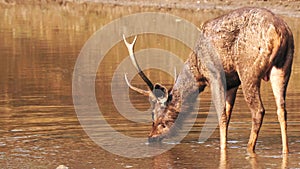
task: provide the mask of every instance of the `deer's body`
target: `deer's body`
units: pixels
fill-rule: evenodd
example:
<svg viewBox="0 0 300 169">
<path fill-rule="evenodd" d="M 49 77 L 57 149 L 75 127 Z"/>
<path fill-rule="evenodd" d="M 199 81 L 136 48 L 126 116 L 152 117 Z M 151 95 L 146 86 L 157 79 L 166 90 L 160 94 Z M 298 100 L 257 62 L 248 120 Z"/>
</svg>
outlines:
<svg viewBox="0 0 300 169">
<path fill-rule="evenodd" d="M 294 47 L 293 35 L 285 22 L 266 9 L 256 8 L 242 8 L 207 22 L 201 27 L 202 35 L 193 52 L 185 63 L 184 67 L 172 89 L 168 91 L 163 87 L 157 84 L 153 88 L 149 87 L 151 92 L 150 97 L 153 97 L 154 111 L 153 126 L 149 136 L 149 141 L 160 140 L 167 136 L 172 128 L 179 113 L 184 111 L 182 105 L 186 102 L 195 101 L 197 96 L 211 81 L 208 70 L 206 66 L 206 54 L 203 50 L 202 38 L 208 39 L 214 49 L 218 54 L 221 60 L 224 70 L 227 88 L 226 95 L 226 104 L 216 106 L 223 106 L 224 110 L 219 121 L 220 129 L 220 145 L 222 150 L 226 149 L 227 130 L 236 95 L 237 88 L 241 85 L 245 99 L 252 113 L 252 128 L 248 145 L 248 152 L 253 153 L 258 134 L 260 129 L 265 111 L 260 96 L 260 84 L 262 79 L 266 81 L 270 80 L 276 101 L 278 118 L 281 127 L 283 150 L 284 154 L 288 152 L 286 129 L 286 115 L 285 100 L 286 90 L 291 71 L 293 57 Z M 161 89 L 163 94 L 157 95 L 155 90 Z"/>
</svg>

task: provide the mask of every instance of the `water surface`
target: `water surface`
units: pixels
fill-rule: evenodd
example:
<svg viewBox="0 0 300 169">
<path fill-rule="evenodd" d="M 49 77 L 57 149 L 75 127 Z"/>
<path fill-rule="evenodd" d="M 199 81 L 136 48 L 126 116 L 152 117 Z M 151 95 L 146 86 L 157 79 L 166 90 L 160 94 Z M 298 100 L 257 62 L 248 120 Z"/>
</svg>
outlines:
<svg viewBox="0 0 300 169">
<path fill-rule="evenodd" d="M 221 156 L 219 152 L 219 141 L 218 130 L 205 142 L 201 144 L 197 142 L 211 102 L 208 90 L 201 94 L 199 114 L 194 126 L 185 139 L 170 150 L 158 156 L 140 159 L 125 158 L 107 152 L 91 140 L 81 127 L 76 115 L 72 100 L 72 75 L 75 63 L 80 51 L 84 44 L 93 33 L 114 19 L 132 13 L 143 11 L 154 11 L 167 12 L 181 17 L 197 25 L 201 25 L 205 20 L 218 16 L 223 11 L 197 11 L 161 9 L 160 10 L 134 7 L 102 6 L 93 12 L 78 12 L 71 8 L 55 6 L 50 7 L 40 6 L 23 6 L 4 6 L 0 8 L 0 18 L 2 22 L 0 28 L 0 71 L 0 163 L 1 168 L 54 168 L 62 164 L 72 168 L 219 168 L 300 168 L 300 126 L 299 105 L 300 93 L 299 82 L 300 64 L 299 53 L 300 45 L 299 18 L 292 18 L 284 17 L 292 29 L 295 37 L 296 50 L 292 75 L 288 89 L 287 99 L 288 121 L 288 133 L 291 154 L 286 158 L 281 157 L 281 141 L 279 125 L 277 119 L 274 99 L 269 83 L 262 82 L 262 97 L 266 109 L 266 113 L 257 146 L 258 158 L 247 158 L 246 149 L 251 127 L 251 116 L 242 96 L 241 90 L 238 91 L 237 98 L 229 130 L 228 156 Z M 111 82 L 113 74 L 118 65 L 127 57 L 127 52 L 123 44 L 119 43 L 107 53 L 97 72 L 96 85 L 96 91 L 99 108 L 107 117 L 108 122 L 117 130 L 129 136 L 142 138 L 146 137 L 151 127 L 150 114 L 148 123 L 138 124 L 127 120 L 119 114 L 113 104 L 111 88 Z M 136 50 L 148 48 L 159 48 L 171 51 L 185 60 L 190 52 L 188 48 L 176 41 L 163 36 L 153 35 L 141 35 L 137 44 Z M 166 73 L 155 69 L 145 71 L 152 81 L 171 87 L 174 79 Z M 150 106 L 147 98 L 130 91 L 129 96 L 132 103 L 137 110 L 147 110 Z M 145 85 L 137 75 L 131 83 L 146 90 Z M 119 91 L 125 86 L 120 85 Z"/>
</svg>

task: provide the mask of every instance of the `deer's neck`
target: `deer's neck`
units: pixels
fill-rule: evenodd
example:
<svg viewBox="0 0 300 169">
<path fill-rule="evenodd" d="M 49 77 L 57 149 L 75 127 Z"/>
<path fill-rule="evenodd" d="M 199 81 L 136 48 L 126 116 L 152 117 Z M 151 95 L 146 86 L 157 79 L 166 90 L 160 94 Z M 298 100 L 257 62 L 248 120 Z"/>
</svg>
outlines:
<svg viewBox="0 0 300 169">
<path fill-rule="evenodd" d="M 171 95 L 172 93 L 172 99 L 171 103 L 172 103 L 177 112 L 185 112 L 191 107 L 189 106 L 193 106 L 196 100 L 199 93 L 203 91 L 206 85 L 206 80 L 203 75 L 199 72 L 198 65 L 197 57 L 195 53 L 192 53 L 189 58 L 186 62 L 181 73 L 179 75 L 174 86 Z"/>
</svg>

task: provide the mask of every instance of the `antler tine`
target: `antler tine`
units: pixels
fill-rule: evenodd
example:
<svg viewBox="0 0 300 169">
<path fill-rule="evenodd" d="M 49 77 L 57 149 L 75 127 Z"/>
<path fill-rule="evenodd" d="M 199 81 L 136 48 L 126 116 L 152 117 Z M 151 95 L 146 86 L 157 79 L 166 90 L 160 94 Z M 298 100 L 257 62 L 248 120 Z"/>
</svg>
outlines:
<svg viewBox="0 0 300 169">
<path fill-rule="evenodd" d="M 137 92 L 147 96 L 150 96 L 150 91 L 143 90 L 133 86 L 129 83 L 126 72 L 124 75 L 124 77 L 126 82 L 128 86 L 128 87 Z"/>
<path fill-rule="evenodd" d="M 128 43 L 126 40 L 124 33 L 123 35 L 123 40 L 127 48 L 130 55 L 131 55 L 135 54 L 133 52 L 133 48 L 135 44 L 137 37 L 136 35 L 132 43 Z"/>
</svg>

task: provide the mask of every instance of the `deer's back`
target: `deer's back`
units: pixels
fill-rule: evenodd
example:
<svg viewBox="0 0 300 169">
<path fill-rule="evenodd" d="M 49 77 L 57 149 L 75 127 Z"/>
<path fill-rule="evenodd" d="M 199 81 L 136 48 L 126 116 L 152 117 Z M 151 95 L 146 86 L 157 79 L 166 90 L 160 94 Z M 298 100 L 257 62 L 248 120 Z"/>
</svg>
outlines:
<svg viewBox="0 0 300 169">
<path fill-rule="evenodd" d="M 292 34 L 286 23 L 281 19 L 268 10 L 260 8 L 241 8 L 243 9 L 236 10 L 205 23 L 202 27 L 203 35 L 211 40 L 214 47 L 219 54 L 221 58 L 225 72 L 229 76 L 234 76 L 235 71 L 242 70 L 245 72 L 260 71 L 262 76 L 272 64 L 281 64 L 276 62 L 283 62 L 285 59 L 285 54 L 288 45 L 288 41 L 293 41 Z"/>
</svg>

